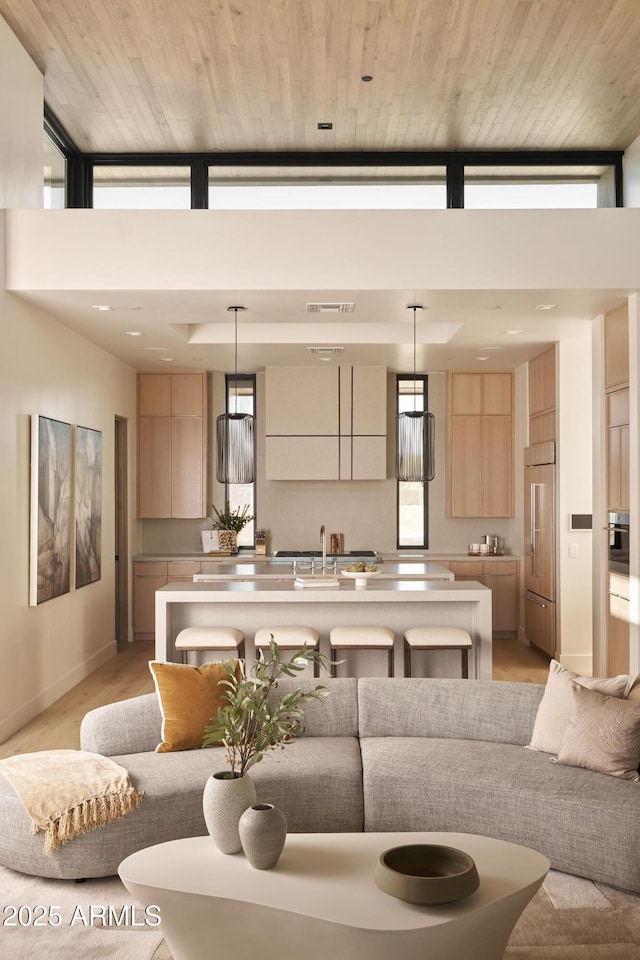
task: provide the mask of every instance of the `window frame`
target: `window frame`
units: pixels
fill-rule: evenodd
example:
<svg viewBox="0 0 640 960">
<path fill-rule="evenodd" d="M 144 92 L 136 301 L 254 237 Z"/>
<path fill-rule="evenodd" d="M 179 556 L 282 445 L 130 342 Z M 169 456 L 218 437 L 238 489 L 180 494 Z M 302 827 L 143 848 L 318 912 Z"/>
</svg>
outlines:
<svg viewBox="0 0 640 960">
<path fill-rule="evenodd" d="M 253 408 L 253 415 L 257 423 L 257 375 L 242 373 L 225 373 L 225 410 L 227 414 L 233 412 L 230 408 L 230 400 L 231 396 L 230 385 L 234 383 L 248 383 L 252 384 Z M 257 493 L 257 478 L 251 485 L 253 489 L 253 510 L 255 518 L 253 522 L 253 539 L 251 544 L 238 545 L 238 552 L 255 550 L 255 533 L 258 528 Z M 229 483 L 224 483 L 224 502 L 229 501 Z M 254 458 L 257 458 L 257 437 L 254 432 Z"/>
<path fill-rule="evenodd" d="M 423 550 L 429 548 L 429 481 L 423 481 L 423 543 L 404 545 L 400 540 L 400 483 L 405 481 L 395 480 L 396 492 L 396 549 L 409 550 Z M 400 397 L 400 381 L 423 382 L 424 411 L 428 411 L 428 373 L 396 373 L 395 394 L 396 417 L 399 413 Z"/>
</svg>

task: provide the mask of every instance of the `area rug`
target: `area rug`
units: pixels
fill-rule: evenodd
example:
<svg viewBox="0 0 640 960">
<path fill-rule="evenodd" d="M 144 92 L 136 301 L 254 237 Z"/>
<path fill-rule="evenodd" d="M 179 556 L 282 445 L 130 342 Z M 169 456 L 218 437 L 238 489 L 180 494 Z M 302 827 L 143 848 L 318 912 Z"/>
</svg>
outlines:
<svg viewBox="0 0 640 960">
<path fill-rule="evenodd" d="M 153 925 L 155 917 L 136 904 L 118 878 L 91 880 L 82 883 L 32 878 L 0 867 L 0 959 L 5 960 L 174 960 L 162 935 L 162 925 Z M 640 896 L 552 870 L 518 922 L 505 953 L 505 960 L 640 960 Z M 36 926 L 34 918 L 39 913 L 41 923 L 48 918 L 55 921 L 55 912 L 60 913 L 59 925 Z"/>
</svg>

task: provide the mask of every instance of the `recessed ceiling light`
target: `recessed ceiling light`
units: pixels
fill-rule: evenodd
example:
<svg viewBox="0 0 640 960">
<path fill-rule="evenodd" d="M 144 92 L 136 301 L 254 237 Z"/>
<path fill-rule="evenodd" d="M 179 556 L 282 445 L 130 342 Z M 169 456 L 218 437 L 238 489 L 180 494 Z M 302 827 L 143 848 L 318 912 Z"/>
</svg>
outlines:
<svg viewBox="0 0 640 960">
<path fill-rule="evenodd" d="M 540 304 L 536 305 L 536 310 L 545 311 L 551 310 L 555 309 L 557 305 L 555 304 Z"/>
<path fill-rule="evenodd" d="M 476 356 L 476 358 L 475 359 L 479 361 L 488 361 L 490 358 L 487 356 Z"/>
<path fill-rule="evenodd" d="M 483 346 L 479 348 L 484 352 L 502 352 L 507 349 L 503 346 Z"/>
<path fill-rule="evenodd" d="M 510 336 L 517 335 L 523 333 L 523 329 L 508 329 L 504 332 L 508 335 L 512 335 Z"/>
<path fill-rule="evenodd" d="M 139 306 L 132 306 L 127 308 L 125 308 L 131 311 L 137 311 L 141 310 L 141 307 Z"/>
<path fill-rule="evenodd" d="M 333 128 L 333 123 L 331 122 L 318 122 L 317 127 L 318 130 L 332 130 Z"/>
<path fill-rule="evenodd" d="M 157 351 L 158 352 L 165 352 L 168 348 L 161 346 L 148 346 L 141 349 L 145 350 L 143 351 L 153 352 Z"/>
<path fill-rule="evenodd" d="M 361 78 L 362 81 L 366 83 L 371 82 L 373 78 L 371 75 L 363 75 Z"/>
<path fill-rule="evenodd" d="M 159 359 L 162 362 L 173 362 L 175 358 L 171 357 L 163 357 Z"/>
<path fill-rule="evenodd" d="M 133 337 L 137 337 L 142 336 L 142 335 L 141 331 L 125 331 L 125 335 Z"/>
<path fill-rule="evenodd" d="M 485 308 L 488 310 L 494 311 L 502 309 L 501 305 L 500 305 L 492 304 L 494 305 L 489 305 Z"/>
<path fill-rule="evenodd" d="M 109 305 L 92 305 L 92 309 L 94 309 L 100 311 L 109 311 L 113 308 Z"/>
</svg>

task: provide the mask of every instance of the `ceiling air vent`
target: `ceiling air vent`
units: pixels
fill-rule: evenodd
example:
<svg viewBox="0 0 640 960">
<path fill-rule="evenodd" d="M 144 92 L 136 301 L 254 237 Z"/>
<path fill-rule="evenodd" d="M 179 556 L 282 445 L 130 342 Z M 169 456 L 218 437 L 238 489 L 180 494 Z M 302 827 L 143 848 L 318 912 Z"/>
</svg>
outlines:
<svg viewBox="0 0 640 960">
<path fill-rule="evenodd" d="M 354 311 L 355 307 L 355 302 L 321 302 L 317 303 L 306 303 L 306 311 L 310 313 L 350 313 Z"/>
</svg>

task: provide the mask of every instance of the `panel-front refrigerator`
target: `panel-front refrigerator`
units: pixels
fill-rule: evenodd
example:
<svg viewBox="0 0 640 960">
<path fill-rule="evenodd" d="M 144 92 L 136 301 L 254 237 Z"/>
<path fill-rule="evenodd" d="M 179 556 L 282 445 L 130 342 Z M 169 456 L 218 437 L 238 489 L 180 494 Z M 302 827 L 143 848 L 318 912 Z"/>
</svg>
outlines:
<svg viewBox="0 0 640 960">
<path fill-rule="evenodd" d="M 524 593 L 525 633 L 527 639 L 548 654 L 554 657 L 556 650 L 555 537 L 555 442 L 549 441 L 533 445 L 525 449 L 525 520 Z"/>
</svg>

